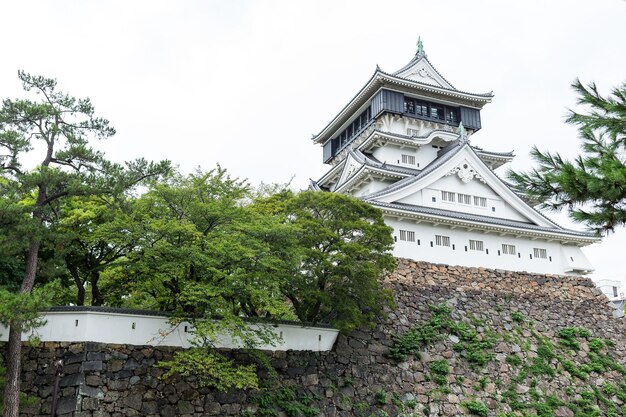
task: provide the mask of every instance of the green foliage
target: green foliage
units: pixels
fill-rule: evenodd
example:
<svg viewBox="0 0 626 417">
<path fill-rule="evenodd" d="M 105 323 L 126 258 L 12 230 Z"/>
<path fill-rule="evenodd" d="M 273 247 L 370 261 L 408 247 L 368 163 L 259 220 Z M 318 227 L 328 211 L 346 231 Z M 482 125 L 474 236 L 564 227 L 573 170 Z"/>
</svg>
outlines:
<svg viewBox="0 0 626 417">
<path fill-rule="evenodd" d="M 589 348 L 592 352 L 596 352 L 596 353 L 600 352 L 601 349 L 604 348 L 605 344 L 603 340 L 598 338 L 592 338 L 589 342 Z"/>
<path fill-rule="evenodd" d="M 429 364 L 430 373 L 431 375 L 431 379 L 436 383 L 441 386 L 445 385 L 447 382 L 447 376 L 450 372 L 450 368 L 448 363 L 446 359 L 437 360 L 433 361 Z"/>
<path fill-rule="evenodd" d="M 533 358 L 531 365 L 527 366 L 527 370 L 534 375 L 538 376 L 543 375 L 550 377 L 556 376 L 556 371 L 549 363 L 545 358 L 541 357 Z"/>
<path fill-rule="evenodd" d="M 404 405 L 410 409 L 413 409 L 418 405 L 417 400 L 413 399 L 412 399 L 404 402 Z"/>
<path fill-rule="evenodd" d="M 518 311 L 514 311 L 512 312 L 511 313 L 511 319 L 515 322 L 521 323 L 524 319 L 524 317 L 522 313 Z"/>
<path fill-rule="evenodd" d="M 441 339 L 446 336 L 442 331 L 448 327 L 450 323 L 450 308 L 444 304 L 438 305 L 430 305 L 431 317 L 427 322 L 422 325 L 413 328 L 402 335 L 395 338 L 394 344 L 390 349 L 390 357 L 398 361 L 404 361 L 411 355 L 416 354 L 422 347 L 430 345 L 436 341 Z"/>
<path fill-rule="evenodd" d="M 477 400 L 469 400 L 461 402 L 461 406 L 467 409 L 470 414 L 482 417 L 486 417 L 488 414 L 488 410 L 487 406 L 483 403 Z"/>
<path fill-rule="evenodd" d="M 571 361 L 566 359 L 562 359 L 560 362 L 564 369 L 568 372 L 573 376 L 581 380 L 585 381 L 588 377 L 588 373 L 578 367 L 575 363 Z"/>
<path fill-rule="evenodd" d="M 378 404 L 383 405 L 387 404 L 388 402 L 388 395 L 386 391 L 382 389 L 381 389 L 375 393 L 375 400 Z"/>
<path fill-rule="evenodd" d="M 489 329 L 479 336 L 475 326 L 482 326 L 480 322 L 476 321 L 471 324 L 453 321 L 450 316 L 451 310 L 446 304 L 430 305 L 431 318 L 425 323 L 412 329 L 395 339 L 394 344 L 390 349 L 390 356 L 399 362 L 405 360 L 411 355 L 415 354 L 423 347 L 442 339 L 449 333 L 459 337 L 459 341 L 452 348 L 456 351 L 472 365 L 483 367 L 495 356 L 493 349 L 498 339 L 497 335 Z"/>
<path fill-rule="evenodd" d="M 552 407 L 551 408 L 548 404 L 540 403 L 534 403 L 533 406 L 536 412 L 538 417 L 554 417 L 554 413 Z"/>
<path fill-rule="evenodd" d="M 393 243 L 390 229 L 383 221 L 381 211 L 358 199 L 334 193 L 306 191 L 296 194 L 285 192 L 255 202 L 254 206 L 256 210 L 279 218 L 294 231 L 296 238 L 298 261 L 292 265 L 288 279 L 281 288 L 283 295 L 288 298 L 300 320 L 310 322 L 328 322 L 345 332 L 360 326 L 371 326 L 386 306 L 390 306 L 392 301 L 391 294 L 380 286 L 379 279 L 384 272 L 395 268 L 395 259 L 390 253 Z"/>
<path fill-rule="evenodd" d="M 578 335 L 578 329 L 571 327 L 567 327 L 559 330 L 557 334 L 560 339 L 560 344 L 576 351 L 580 350 L 580 344 L 576 339 Z"/>
<path fill-rule="evenodd" d="M 258 388 L 258 379 L 256 373 L 256 367 L 253 365 L 237 365 L 231 360 L 226 359 L 224 356 L 210 352 L 205 349 L 193 348 L 187 350 L 176 352 L 172 361 L 160 361 L 157 366 L 168 369 L 163 376 L 166 378 L 175 375 L 188 376 L 194 374 L 197 378 L 199 386 L 214 388 L 223 391 L 233 388 L 243 389 L 244 388 Z"/>
<path fill-rule="evenodd" d="M 31 293 L 11 292 L 0 288 L 0 321 L 3 325 L 8 326 L 14 321 L 20 321 L 23 332 L 28 332 L 35 328 L 39 327 L 45 323 L 41 318 L 41 311 L 50 306 L 54 297 L 57 283 L 50 283 L 43 287 L 35 288 Z"/>
<path fill-rule="evenodd" d="M 626 83 L 619 87 L 613 89 L 608 97 L 601 96 L 594 82 L 586 86 L 577 80 L 571 85 L 578 94 L 578 103 L 587 107 L 588 113 L 570 112 L 567 122 L 578 126 L 582 142 L 580 155 L 572 161 L 565 160 L 559 153 L 543 152 L 535 147 L 530 154 L 538 164 L 531 171 L 518 173 L 508 172 L 509 178 L 520 190 L 542 204 L 544 208 L 559 210 L 563 208 L 570 210 L 570 216 L 576 221 L 582 222 L 599 232 L 613 231 L 615 227 L 626 224 L 626 211 L 623 207 L 626 200 L 626 166 L 623 161 L 623 154 L 626 147 Z"/>
<path fill-rule="evenodd" d="M 520 366 L 522 362 L 522 361 L 521 357 L 516 354 L 511 354 L 506 357 L 506 362 L 514 366 Z"/>
<path fill-rule="evenodd" d="M 263 416 L 278 416 L 281 411 L 289 417 L 313 417 L 319 415 L 320 410 L 311 405 L 315 397 L 304 395 L 299 397 L 294 387 L 286 386 L 288 387 L 282 387 L 277 390 L 265 390 L 253 397 L 259 407 L 256 415 Z"/>
</svg>

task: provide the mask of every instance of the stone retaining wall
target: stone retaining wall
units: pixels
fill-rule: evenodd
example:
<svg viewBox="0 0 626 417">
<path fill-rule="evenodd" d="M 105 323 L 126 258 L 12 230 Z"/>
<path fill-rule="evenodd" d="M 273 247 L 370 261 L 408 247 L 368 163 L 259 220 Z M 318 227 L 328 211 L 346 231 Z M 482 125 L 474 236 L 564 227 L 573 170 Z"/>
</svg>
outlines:
<svg viewBox="0 0 626 417">
<path fill-rule="evenodd" d="M 599 415 L 622 415 L 620 383 L 624 383 L 626 344 L 623 319 L 614 319 L 607 299 L 587 278 L 539 275 L 487 269 L 454 267 L 400 259 L 397 270 L 384 279 L 384 285 L 393 291 L 397 304 L 386 320 L 373 329 L 360 330 L 339 338 L 332 352 L 279 352 L 272 354 L 272 362 L 278 373 L 278 381 L 273 382 L 264 374 L 268 388 L 261 391 L 233 391 L 224 393 L 196 387 L 193 377 L 163 380 L 161 369 L 154 366 L 160 359 L 172 357 L 173 349 L 87 343 L 79 344 L 50 344 L 26 349 L 23 370 L 23 387 L 27 394 L 39 398 L 36 404 L 23 407 L 22 416 L 49 416 L 54 375 L 51 365 L 53 358 L 61 355 L 65 360 L 65 374 L 61 380 L 62 394 L 58 414 L 68 417 L 297 415 L 296 409 L 315 415 L 310 409 L 317 408 L 322 416 L 452 416 L 469 414 L 471 408 L 476 415 L 506 415 L 522 403 L 530 416 L 546 405 L 545 415 L 570 416 L 586 407 L 597 407 Z M 493 344 L 480 351 L 489 358 L 485 365 L 477 366 L 467 354 L 473 347 L 456 333 L 443 329 L 431 345 L 419 347 L 420 355 L 411 355 L 399 362 L 388 356 L 395 339 L 411 329 L 429 322 L 434 315 L 430 306 L 443 303 L 449 307 L 451 320 L 470 329 L 476 341 L 494 340 Z M 563 328 L 586 329 L 570 343 L 579 343 L 579 350 L 567 348 L 558 333 Z M 541 375 L 534 366 L 543 355 L 540 346 L 549 342 L 555 352 Z M 605 369 L 579 368 L 587 373 L 576 375 L 577 369 L 598 355 L 593 352 L 600 352 L 606 360 Z M 443 364 L 448 372 L 437 371 Z M 468 349 L 459 348 L 465 342 Z"/>
</svg>

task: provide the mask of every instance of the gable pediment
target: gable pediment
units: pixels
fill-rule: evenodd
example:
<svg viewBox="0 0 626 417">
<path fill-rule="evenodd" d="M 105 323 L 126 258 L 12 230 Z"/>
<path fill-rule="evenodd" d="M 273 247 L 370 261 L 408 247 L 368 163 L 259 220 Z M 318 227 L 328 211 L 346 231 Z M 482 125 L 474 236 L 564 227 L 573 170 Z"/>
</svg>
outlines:
<svg viewBox="0 0 626 417">
<path fill-rule="evenodd" d="M 404 68 L 393 74 L 395 76 L 407 79 L 421 83 L 427 84 L 454 90 L 454 88 L 448 81 L 443 78 L 427 59 L 425 55 L 418 55 Z"/>
<path fill-rule="evenodd" d="M 482 215 L 524 222 L 541 227 L 552 227 L 558 230 L 558 226 L 532 208 L 511 190 L 480 159 L 468 144 L 458 144 L 459 149 L 451 151 L 436 160 L 419 175 L 398 182 L 387 189 L 369 196 L 372 200 L 387 203 L 409 204 Z"/>
</svg>

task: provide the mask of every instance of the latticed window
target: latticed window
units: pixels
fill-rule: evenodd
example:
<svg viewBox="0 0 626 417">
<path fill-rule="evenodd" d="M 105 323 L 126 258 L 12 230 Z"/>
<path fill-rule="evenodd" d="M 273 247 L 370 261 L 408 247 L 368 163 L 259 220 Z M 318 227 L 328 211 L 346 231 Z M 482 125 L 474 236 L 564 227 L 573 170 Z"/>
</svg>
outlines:
<svg viewBox="0 0 626 417">
<path fill-rule="evenodd" d="M 476 206 L 482 207 L 486 207 L 486 202 L 487 202 L 485 197 L 481 197 L 475 196 L 473 198 L 475 207 Z"/>
<path fill-rule="evenodd" d="M 516 253 L 516 249 L 515 245 L 503 244 L 502 245 L 502 253 L 508 255 L 515 255 Z"/>
<path fill-rule="evenodd" d="M 462 204 L 470 205 L 472 201 L 472 196 L 470 195 L 458 193 L 457 195 L 458 199 L 458 202 Z"/>
<path fill-rule="evenodd" d="M 414 231 L 400 230 L 400 240 L 402 241 L 406 241 L 415 242 L 415 233 Z"/>
<path fill-rule="evenodd" d="M 547 259 L 547 250 L 542 248 L 533 248 L 533 256 L 536 258 Z"/>
<path fill-rule="evenodd" d="M 405 164 L 415 165 L 416 158 L 414 157 L 416 156 L 403 154 L 401 156 L 402 163 Z"/>
<path fill-rule="evenodd" d="M 442 191 L 442 201 L 453 202 L 455 202 L 455 193 L 446 191 Z"/>
<path fill-rule="evenodd" d="M 469 240 L 469 246 L 470 250 L 480 251 L 484 251 L 484 243 L 483 241 L 475 240 Z"/>
<path fill-rule="evenodd" d="M 435 237 L 435 242 L 437 246 L 445 246 L 449 247 L 450 245 L 450 237 L 447 236 L 437 235 Z"/>
</svg>

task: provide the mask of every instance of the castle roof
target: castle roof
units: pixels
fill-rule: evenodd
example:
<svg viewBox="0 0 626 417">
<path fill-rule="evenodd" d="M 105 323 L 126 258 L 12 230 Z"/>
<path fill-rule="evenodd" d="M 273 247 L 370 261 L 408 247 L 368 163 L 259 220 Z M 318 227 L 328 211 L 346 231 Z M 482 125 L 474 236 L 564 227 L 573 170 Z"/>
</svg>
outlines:
<svg viewBox="0 0 626 417">
<path fill-rule="evenodd" d="M 459 105 L 480 109 L 486 104 L 490 102 L 493 97 L 493 93 L 472 93 L 456 89 L 439 73 L 426 57 L 423 52 L 418 52 L 409 63 L 399 70 L 393 73 L 382 71 L 378 66 L 372 76 L 362 88 L 330 122 L 316 135 L 311 139 L 316 143 L 323 144 L 353 116 L 359 112 L 380 89 L 384 87 L 435 100 L 443 103 Z"/>
</svg>

